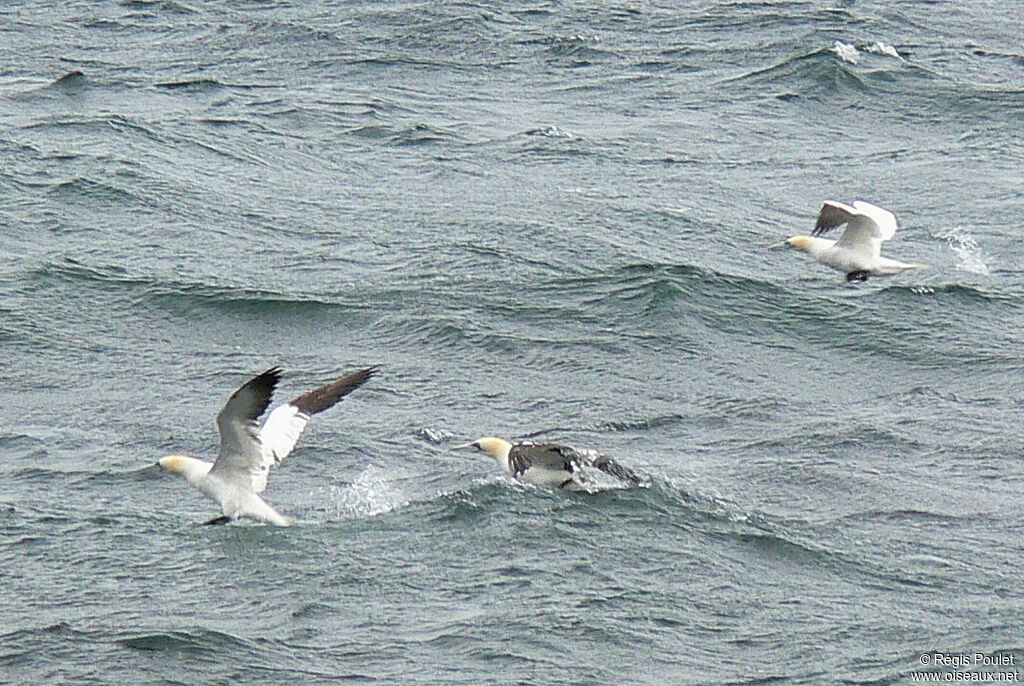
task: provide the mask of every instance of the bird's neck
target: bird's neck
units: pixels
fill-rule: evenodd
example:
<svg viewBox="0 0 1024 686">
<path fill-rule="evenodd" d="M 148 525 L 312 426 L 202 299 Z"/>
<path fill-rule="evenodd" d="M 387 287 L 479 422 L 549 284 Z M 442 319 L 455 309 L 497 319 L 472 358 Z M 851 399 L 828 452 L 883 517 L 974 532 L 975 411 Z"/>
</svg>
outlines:
<svg viewBox="0 0 1024 686">
<path fill-rule="evenodd" d="M 509 459 L 510 453 L 513 446 L 510 442 L 498 439 L 494 443 L 490 448 L 490 453 L 498 464 L 507 471 L 511 472 L 511 467 Z"/>
<path fill-rule="evenodd" d="M 212 467 L 212 463 L 182 455 L 181 460 L 181 474 L 191 483 L 196 484 L 198 480 L 207 475 Z"/>
<path fill-rule="evenodd" d="M 800 241 L 793 244 L 800 249 L 805 251 L 813 257 L 818 258 L 834 246 L 835 240 L 818 237 L 806 236 L 801 236 Z"/>
</svg>

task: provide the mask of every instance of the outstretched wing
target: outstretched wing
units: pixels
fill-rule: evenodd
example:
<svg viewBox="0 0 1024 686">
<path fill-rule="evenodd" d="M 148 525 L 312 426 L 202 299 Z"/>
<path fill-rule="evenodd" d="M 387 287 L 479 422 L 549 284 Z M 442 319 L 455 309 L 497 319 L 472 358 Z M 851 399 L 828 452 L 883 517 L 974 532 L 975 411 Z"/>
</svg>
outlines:
<svg viewBox="0 0 1024 686">
<path fill-rule="evenodd" d="M 634 485 L 641 483 L 640 477 L 634 472 L 612 458 L 594 450 L 573 448 L 565 445 L 550 443 L 540 444 L 522 443 L 513 446 L 509 454 L 509 461 L 513 474 L 517 477 L 532 467 L 563 470 L 575 475 L 584 466 L 595 468 L 616 478 Z"/>
<path fill-rule="evenodd" d="M 537 443 L 525 442 L 514 445 L 510 450 L 508 459 L 511 471 L 514 476 L 518 477 L 532 467 L 551 470 L 561 470 L 574 474 L 580 467 L 580 453 L 569 446 L 551 443 Z"/>
<path fill-rule="evenodd" d="M 269 405 L 275 388 L 280 378 L 281 370 L 277 367 L 272 367 L 246 383 L 229 398 L 216 418 L 221 440 L 218 456 L 210 472 L 227 481 L 247 484 L 252 475 L 260 471 L 263 459 L 257 421 Z"/>
<path fill-rule="evenodd" d="M 876 257 L 880 255 L 882 242 L 892 238 L 897 228 L 896 218 L 891 212 L 867 202 L 855 200 L 852 207 L 833 201 L 826 201 L 821 208 L 812 236 L 819 236 L 836 227 L 845 223 L 847 227 L 834 246 Z"/>
<path fill-rule="evenodd" d="M 312 415 L 319 413 L 330 408 L 377 373 L 376 366 L 351 373 L 331 383 L 304 394 L 287 403 L 274 409 L 258 433 L 258 438 L 261 448 L 259 468 L 252 475 L 252 489 L 258 494 L 265 490 L 270 468 L 280 464 L 293 449 Z"/>
<path fill-rule="evenodd" d="M 892 239 L 897 229 L 897 220 L 894 214 L 882 208 L 867 202 L 857 200 L 853 204 L 854 208 L 861 214 L 866 216 L 872 219 L 878 227 L 880 241 L 886 241 Z"/>
<path fill-rule="evenodd" d="M 837 227 L 850 221 L 857 213 L 856 209 L 845 204 L 833 201 L 825 201 L 820 210 L 814 229 L 811 234 L 813 236 L 820 236 Z"/>
<path fill-rule="evenodd" d="M 588 459 L 587 463 L 599 470 L 616 478 L 634 485 L 641 484 L 641 479 L 637 474 L 625 466 L 604 454 L 596 453 L 594 457 Z"/>
</svg>

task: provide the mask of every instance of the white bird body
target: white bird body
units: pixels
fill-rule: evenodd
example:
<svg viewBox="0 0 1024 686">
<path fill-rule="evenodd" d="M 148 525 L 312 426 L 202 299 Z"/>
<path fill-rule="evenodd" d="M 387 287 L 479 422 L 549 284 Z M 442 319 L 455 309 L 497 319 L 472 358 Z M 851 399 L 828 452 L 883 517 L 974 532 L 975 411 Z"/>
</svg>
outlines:
<svg viewBox="0 0 1024 686">
<path fill-rule="evenodd" d="M 815 228 L 811 235 L 794 236 L 773 247 L 790 247 L 805 251 L 819 262 L 845 273 L 848 280 L 864 280 L 869 276 L 888 276 L 926 267 L 925 265 L 906 263 L 881 256 L 881 244 L 894 236 L 897 228 L 896 218 L 890 211 L 862 201 L 855 201 L 852 207 L 833 201 L 826 201 L 821 208 Z M 848 225 L 838 240 L 822 238 L 822 234 L 842 224 Z"/>
<path fill-rule="evenodd" d="M 231 396 L 216 418 L 222 441 L 217 459 L 213 463 L 182 455 L 171 455 L 161 458 L 157 464 L 169 471 L 180 474 L 206 496 L 220 505 L 222 516 L 207 523 L 220 523 L 244 517 L 279 526 L 289 526 L 294 520 L 279 513 L 259 495 L 265 491 L 270 468 L 280 464 L 293 448 L 312 415 L 330 408 L 376 373 L 376 368 L 360 370 L 314 390 L 274 409 L 260 429 L 257 421 L 269 404 L 274 389 L 280 377 L 280 370 L 275 367 L 250 380 Z"/>
<path fill-rule="evenodd" d="M 619 479 L 635 484 L 640 483 L 640 479 L 629 469 L 597 451 L 578 449 L 554 443 L 542 443 L 524 442 L 514 444 L 504 439 L 495 437 L 484 437 L 466 444 L 454 446 L 455 450 L 475 449 L 490 455 L 506 473 L 520 481 L 544 488 L 585 488 L 581 471 L 582 466 L 591 466 Z"/>
</svg>

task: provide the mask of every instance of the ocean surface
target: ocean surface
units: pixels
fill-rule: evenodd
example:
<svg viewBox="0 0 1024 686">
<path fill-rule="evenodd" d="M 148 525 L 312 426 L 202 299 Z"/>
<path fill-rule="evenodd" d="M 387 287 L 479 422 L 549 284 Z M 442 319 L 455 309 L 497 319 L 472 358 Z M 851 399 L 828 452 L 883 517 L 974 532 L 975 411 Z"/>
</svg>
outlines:
<svg viewBox="0 0 1024 686">
<path fill-rule="evenodd" d="M 11 0 L 0 9 L 0 684 L 909 684 L 922 672 L 947 681 L 993 670 L 1024 675 L 1024 15 L 1013 3 L 910 1 L 491 2 L 162 0 L 49 2 Z M 219 512 L 184 480 L 151 467 L 164 454 L 217 455 L 216 413 L 238 385 L 272 365 L 283 366 L 282 402 L 361 366 L 380 365 L 380 375 L 310 424 L 294 454 L 271 477 L 267 498 L 298 526 L 199 525 Z M 858 284 L 800 254 L 766 247 L 810 228 L 824 199 L 870 201 L 894 211 L 902 226 L 884 253 L 929 269 Z M 604 451 L 644 475 L 644 485 L 569 494 L 512 482 L 489 460 L 450 447 L 483 435 L 558 441 Z"/>
</svg>

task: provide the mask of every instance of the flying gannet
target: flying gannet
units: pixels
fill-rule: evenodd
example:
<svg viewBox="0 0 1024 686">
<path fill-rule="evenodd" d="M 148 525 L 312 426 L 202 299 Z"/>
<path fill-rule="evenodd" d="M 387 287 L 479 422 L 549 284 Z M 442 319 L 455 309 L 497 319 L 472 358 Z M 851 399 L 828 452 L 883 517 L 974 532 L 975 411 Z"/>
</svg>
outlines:
<svg viewBox="0 0 1024 686">
<path fill-rule="evenodd" d="M 554 443 L 519 442 L 514 444 L 504 439 L 495 437 L 483 437 L 469 443 L 453 446 L 453 450 L 475 450 L 488 454 L 510 475 L 521 481 L 538 486 L 551 488 L 584 487 L 581 470 L 585 466 L 590 466 L 628 483 L 638 484 L 642 481 L 634 472 L 605 455 L 593 450 L 575 448 Z"/>
<path fill-rule="evenodd" d="M 274 409 L 260 428 L 257 421 L 266 410 L 282 373 L 278 367 L 273 367 L 247 382 L 230 397 L 216 418 L 221 440 L 218 456 L 213 463 L 181 455 L 170 455 L 159 459 L 158 465 L 168 471 L 181 474 L 204 495 L 221 505 L 222 515 L 204 523 L 219 524 L 243 517 L 281 526 L 293 524 L 292 519 L 281 514 L 259 496 L 266 488 L 270 468 L 279 465 L 292 450 L 312 415 L 330 408 L 377 373 L 377 368 L 373 367 L 351 373 L 333 382 L 302 395 Z"/>
<path fill-rule="evenodd" d="M 924 268 L 926 265 L 905 263 L 880 256 L 882 242 L 893 238 L 897 228 L 896 218 L 891 212 L 863 201 L 854 201 L 852 207 L 833 201 L 825 201 L 822 206 L 815 227 L 810 236 L 798 235 L 772 246 L 772 249 L 790 247 L 807 252 L 819 262 L 845 273 L 847 281 L 865 280 L 870 276 L 889 276 L 909 270 Z M 820 236 L 843 223 L 847 226 L 840 238 L 834 241 Z"/>
</svg>

